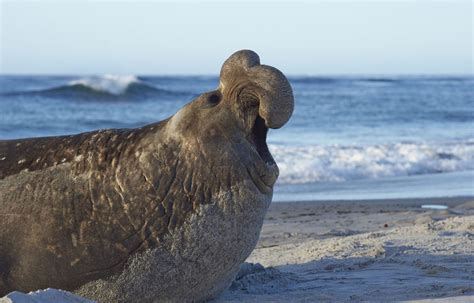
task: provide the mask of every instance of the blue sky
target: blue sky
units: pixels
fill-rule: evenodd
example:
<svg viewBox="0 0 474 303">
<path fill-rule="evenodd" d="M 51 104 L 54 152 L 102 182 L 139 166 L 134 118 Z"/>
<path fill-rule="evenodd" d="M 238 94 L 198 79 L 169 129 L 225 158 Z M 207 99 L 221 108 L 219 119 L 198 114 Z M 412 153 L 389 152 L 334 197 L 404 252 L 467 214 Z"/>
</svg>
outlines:
<svg viewBox="0 0 474 303">
<path fill-rule="evenodd" d="M 318 1 L 309 2 L 279 1 L 238 2 L 222 1 L 218 2 L 104 1 L 1 1 L 0 73 L 8 74 L 216 74 L 225 58 L 237 49 L 250 48 L 260 53 L 262 62 L 276 66 L 286 73 L 305 75 L 344 74 L 473 74 L 473 5 L 471 1 Z"/>
</svg>

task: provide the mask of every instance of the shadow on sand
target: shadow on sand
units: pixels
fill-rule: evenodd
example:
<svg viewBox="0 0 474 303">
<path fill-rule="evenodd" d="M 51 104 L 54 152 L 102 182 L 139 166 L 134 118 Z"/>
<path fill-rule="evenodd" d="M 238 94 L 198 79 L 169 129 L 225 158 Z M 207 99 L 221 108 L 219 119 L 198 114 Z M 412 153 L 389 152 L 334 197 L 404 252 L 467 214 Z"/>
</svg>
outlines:
<svg viewBox="0 0 474 303">
<path fill-rule="evenodd" d="M 230 302 L 235 301 L 258 302 L 290 301 L 295 302 L 346 301 L 397 301 L 440 298 L 468 295 L 474 295 L 474 256 L 454 254 L 450 255 L 436 255 L 415 253 L 411 246 L 387 246 L 383 256 L 371 258 L 367 257 L 357 257 L 340 259 L 328 258 L 301 264 L 272 267 L 265 268 L 259 264 L 247 265 L 246 272 L 238 277 L 229 290 L 220 297 L 216 302 Z"/>
</svg>

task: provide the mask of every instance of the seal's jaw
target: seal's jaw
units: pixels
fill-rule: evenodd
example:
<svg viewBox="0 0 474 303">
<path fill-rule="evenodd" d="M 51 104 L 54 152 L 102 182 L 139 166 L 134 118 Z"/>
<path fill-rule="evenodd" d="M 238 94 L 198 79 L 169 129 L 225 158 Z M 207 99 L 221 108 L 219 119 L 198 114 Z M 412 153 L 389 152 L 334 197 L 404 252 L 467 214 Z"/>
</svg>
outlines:
<svg viewBox="0 0 474 303">
<path fill-rule="evenodd" d="M 268 148 L 266 141 L 268 130 L 264 119 L 257 115 L 249 136 L 249 142 L 251 151 L 250 153 L 253 160 L 253 164 L 251 168 L 246 168 L 252 180 L 262 194 L 268 194 L 272 192 L 273 186 L 278 176 L 279 172 L 278 168 Z"/>
<path fill-rule="evenodd" d="M 253 125 L 250 136 L 250 140 L 252 144 L 255 148 L 258 154 L 264 162 L 268 165 L 274 165 L 276 164 L 268 148 L 266 140 L 268 131 L 268 129 L 265 124 L 265 121 L 259 116 L 257 116 Z"/>
</svg>

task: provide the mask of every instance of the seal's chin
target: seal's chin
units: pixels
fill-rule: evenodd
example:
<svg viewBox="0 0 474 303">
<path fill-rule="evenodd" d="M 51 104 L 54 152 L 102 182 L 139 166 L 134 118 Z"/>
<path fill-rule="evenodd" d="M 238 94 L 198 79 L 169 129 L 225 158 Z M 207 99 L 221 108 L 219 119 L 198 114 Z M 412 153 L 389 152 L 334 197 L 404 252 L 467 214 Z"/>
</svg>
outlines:
<svg viewBox="0 0 474 303">
<path fill-rule="evenodd" d="M 261 160 L 260 163 L 255 166 L 255 170 L 249 170 L 250 175 L 255 184 L 261 192 L 267 194 L 272 192 L 273 185 L 275 183 L 279 173 L 278 168 L 268 148 L 266 141 L 268 130 L 263 119 L 258 115 L 251 132 L 249 141 Z"/>
</svg>

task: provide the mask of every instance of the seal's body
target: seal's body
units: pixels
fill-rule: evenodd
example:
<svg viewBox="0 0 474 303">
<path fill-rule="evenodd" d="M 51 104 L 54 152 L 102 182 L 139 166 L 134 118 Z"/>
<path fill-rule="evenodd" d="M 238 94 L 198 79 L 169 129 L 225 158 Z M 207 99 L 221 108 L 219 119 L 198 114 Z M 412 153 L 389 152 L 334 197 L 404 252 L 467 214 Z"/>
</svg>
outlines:
<svg viewBox="0 0 474 303">
<path fill-rule="evenodd" d="M 231 56 L 223 65 L 220 85 L 217 90 L 201 95 L 167 120 L 138 129 L 106 130 L 70 136 L 0 141 L 0 296 L 12 290 L 28 291 L 50 287 L 72 290 L 89 298 L 105 302 L 128 301 L 171 301 L 204 300 L 214 297 L 230 284 L 239 267 L 255 246 L 272 194 L 272 187 L 279 172 L 266 146 L 267 129 L 281 127 L 290 117 L 294 107 L 291 89 L 285 77 L 276 69 L 259 64 L 258 56 L 250 51 L 240 51 Z"/>
</svg>

